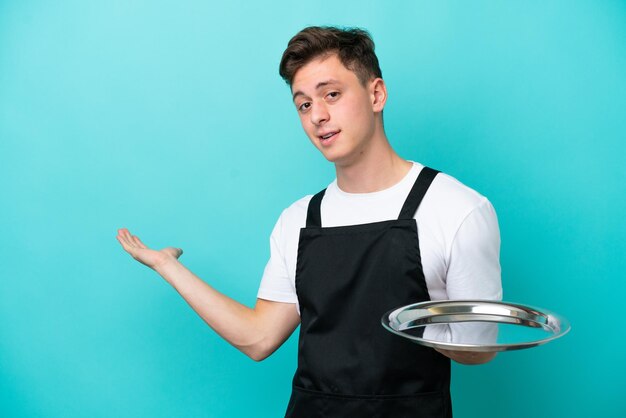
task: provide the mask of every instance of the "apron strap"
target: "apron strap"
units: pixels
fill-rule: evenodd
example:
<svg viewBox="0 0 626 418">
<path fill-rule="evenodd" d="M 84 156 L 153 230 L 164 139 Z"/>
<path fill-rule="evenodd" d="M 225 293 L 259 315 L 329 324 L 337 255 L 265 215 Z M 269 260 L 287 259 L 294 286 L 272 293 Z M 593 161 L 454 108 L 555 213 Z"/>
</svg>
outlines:
<svg viewBox="0 0 626 418">
<path fill-rule="evenodd" d="M 440 172 L 431 168 L 424 166 L 417 178 L 402 208 L 398 219 L 413 219 L 414 216 L 422 200 L 435 177 Z"/>
<path fill-rule="evenodd" d="M 307 212 L 306 227 L 321 227 L 321 202 L 326 190 L 326 188 L 312 197 L 309 203 Z"/>
</svg>

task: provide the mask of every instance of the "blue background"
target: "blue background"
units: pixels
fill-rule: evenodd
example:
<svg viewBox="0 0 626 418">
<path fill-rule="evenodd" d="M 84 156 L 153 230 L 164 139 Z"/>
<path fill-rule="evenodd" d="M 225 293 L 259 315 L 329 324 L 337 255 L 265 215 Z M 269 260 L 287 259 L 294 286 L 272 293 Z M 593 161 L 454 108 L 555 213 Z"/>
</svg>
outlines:
<svg viewBox="0 0 626 418">
<path fill-rule="evenodd" d="M 286 86 L 276 73 L 280 56 L 289 38 L 307 24 L 332 24 L 367 27 L 372 32 L 390 96 L 385 112 L 386 130 L 400 155 L 442 169 L 488 197 L 497 209 L 502 235 L 503 298 L 549 308 L 568 317 L 574 327 L 566 337 L 535 349 L 500 354 L 491 364 L 474 367 L 455 365 L 452 392 L 457 417 L 624 417 L 623 296 L 625 291 L 626 171 L 622 162 L 626 151 L 626 3 L 622 1 L 319 1 L 315 2 L 107 1 L 4 1 L 0 3 L 0 413 L 1 417 L 275 417 L 283 415 L 295 366 L 296 347 L 294 337 L 265 362 L 254 363 L 215 335 L 164 281 L 124 253 L 115 238 L 117 228 L 128 227 L 152 247 L 179 246 L 186 250 L 181 261 L 213 287 L 251 306 L 269 253 L 268 236 L 281 210 L 295 200 L 322 188 L 334 178 L 334 169 L 311 146 L 301 129 Z"/>
</svg>

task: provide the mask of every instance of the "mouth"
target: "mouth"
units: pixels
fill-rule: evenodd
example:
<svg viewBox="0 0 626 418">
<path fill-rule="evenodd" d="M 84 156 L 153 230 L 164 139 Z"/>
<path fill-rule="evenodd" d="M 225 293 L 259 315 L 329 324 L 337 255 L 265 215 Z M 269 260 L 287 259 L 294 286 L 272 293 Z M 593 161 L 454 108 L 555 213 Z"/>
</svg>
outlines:
<svg viewBox="0 0 626 418">
<path fill-rule="evenodd" d="M 323 145 L 329 144 L 330 142 L 336 138 L 336 136 L 341 132 L 339 131 L 331 131 L 329 132 L 328 132 L 323 135 L 319 135 L 318 137 L 320 141 Z"/>
</svg>

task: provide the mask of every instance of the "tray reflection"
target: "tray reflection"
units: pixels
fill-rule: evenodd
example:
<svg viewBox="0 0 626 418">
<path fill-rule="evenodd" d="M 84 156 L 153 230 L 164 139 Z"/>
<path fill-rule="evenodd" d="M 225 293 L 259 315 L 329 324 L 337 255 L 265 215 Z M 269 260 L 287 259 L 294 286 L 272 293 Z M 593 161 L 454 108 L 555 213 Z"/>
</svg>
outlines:
<svg viewBox="0 0 626 418">
<path fill-rule="evenodd" d="M 544 309 L 513 303 L 490 301 L 431 301 L 409 305 L 393 310 L 383 316 L 382 323 L 385 328 L 394 333 L 417 343 L 431 347 L 462 351 L 505 351 L 533 347 L 555 339 L 567 333 L 571 327 L 564 318 Z"/>
</svg>

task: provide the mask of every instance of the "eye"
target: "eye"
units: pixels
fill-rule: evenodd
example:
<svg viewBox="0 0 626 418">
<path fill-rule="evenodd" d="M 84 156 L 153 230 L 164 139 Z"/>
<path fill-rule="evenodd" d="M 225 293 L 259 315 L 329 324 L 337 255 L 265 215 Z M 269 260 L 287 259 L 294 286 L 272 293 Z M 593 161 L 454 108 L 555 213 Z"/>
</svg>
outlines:
<svg viewBox="0 0 626 418">
<path fill-rule="evenodd" d="M 326 96 L 329 101 L 333 101 L 337 99 L 340 95 L 341 94 L 337 91 L 330 91 Z"/>
<path fill-rule="evenodd" d="M 304 102 L 298 106 L 298 111 L 300 112 L 304 112 L 310 108 L 311 107 L 311 103 L 309 102 Z"/>
</svg>

